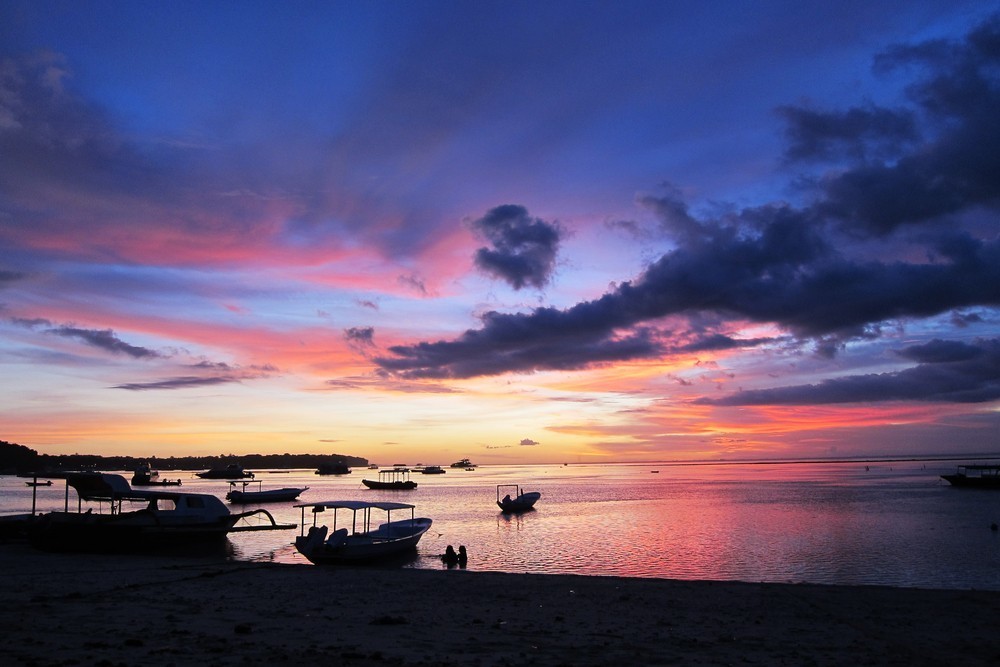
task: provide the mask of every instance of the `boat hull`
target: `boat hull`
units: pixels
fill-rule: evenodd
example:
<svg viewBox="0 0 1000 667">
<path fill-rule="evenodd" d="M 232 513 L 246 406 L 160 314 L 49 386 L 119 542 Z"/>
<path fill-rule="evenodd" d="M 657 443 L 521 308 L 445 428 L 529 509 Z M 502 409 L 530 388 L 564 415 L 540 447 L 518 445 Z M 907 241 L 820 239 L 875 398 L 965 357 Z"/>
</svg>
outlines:
<svg viewBox="0 0 1000 667">
<path fill-rule="evenodd" d="M 363 479 L 362 482 L 368 489 L 389 490 L 412 490 L 417 488 L 417 483 L 412 481 L 396 481 L 388 482 Z"/>
<path fill-rule="evenodd" d="M 1000 489 L 1000 476 L 995 475 L 983 476 L 969 476 L 961 474 L 940 475 L 953 486 L 965 488 L 994 489 Z"/>
<path fill-rule="evenodd" d="M 109 552 L 140 551 L 184 545 L 222 543 L 237 520 L 237 515 L 229 515 L 208 520 L 190 520 L 159 516 L 146 510 L 110 515 L 86 513 L 54 512 L 39 516 L 30 526 L 29 539 L 33 545 L 44 550 L 74 552 Z"/>
<path fill-rule="evenodd" d="M 244 491 L 234 490 L 229 492 L 226 497 L 229 502 L 242 504 L 272 502 L 284 502 L 296 500 L 301 493 L 307 489 L 303 488 L 292 488 L 287 488 L 275 489 L 264 491 Z"/>
<path fill-rule="evenodd" d="M 540 498 L 540 492 L 529 492 L 520 495 L 516 498 L 505 500 L 500 500 L 496 502 L 500 509 L 505 512 L 522 512 L 532 510 L 535 504 Z"/>
<path fill-rule="evenodd" d="M 343 564 L 360 564 L 384 561 L 413 550 L 432 524 L 432 520 L 427 517 L 395 521 L 383 524 L 377 530 L 353 535 L 339 534 L 347 531 L 336 531 L 329 541 L 325 539 L 326 531 L 312 532 L 320 529 L 311 529 L 309 534 L 296 538 L 296 549 L 311 562 L 318 565 Z"/>
</svg>

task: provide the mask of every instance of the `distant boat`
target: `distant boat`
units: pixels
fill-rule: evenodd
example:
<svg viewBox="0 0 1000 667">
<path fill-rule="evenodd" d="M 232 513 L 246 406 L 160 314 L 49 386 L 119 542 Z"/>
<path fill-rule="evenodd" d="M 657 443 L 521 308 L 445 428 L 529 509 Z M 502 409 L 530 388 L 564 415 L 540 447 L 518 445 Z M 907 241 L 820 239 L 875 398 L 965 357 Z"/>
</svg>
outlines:
<svg viewBox="0 0 1000 667">
<path fill-rule="evenodd" d="M 83 501 L 109 505 L 106 511 L 70 511 L 67 497 L 67 510 L 41 514 L 31 523 L 29 536 L 33 544 L 40 548 L 59 551 L 129 551 L 189 544 L 221 543 L 230 532 L 284 529 L 294 528 L 294 524 L 278 524 L 270 513 L 262 509 L 234 514 L 215 495 L 169 491 L 133 489 L 122 475 L 101 473 L 73 473 L 66 476 L 67 487 L 74 487 L 79 497 L 81 510 Z M 236 526 L 239 521 L 256 515 L 264 516 L 268 524 Z M 133 511 L 126 508 L 124 503 L 141 503 L 144 508 Z"/>
<path fill-rule="evenodd" d="M 196 476 L 203 479 L 235 479 L 254 478 L 254 473 L 249 471 L 245 471 L 242 467 L 237 464 L 230 464 L 224 468 L 214 468 L 204 472 L 196 473 Z"/>
<path fill-rule="evenodd" d="M 134 486 L 177 486 L 181 485 L 181 479 L 168 480 L 159 478 L 159 473 L 151 469 L 151 466 L 147 463 L 141 463 L 134 472 L 131 482 Z"/>
<path fill-rule="evenodd" d="M 324 463 L 320 464 L 314 474 L 323 475 L 342 475 L 349 474 L 352 472 L 350 467 L 345 464 L 337 462 L 339 463 Z"/>
<path fill-rule="evenodd" d="M 51 486 L 53 482 L 50 480 L 47 480 L 39 482 L 37 481 L 26 482 L 26 485 L 30 487 Z"/>
<path fill-rule="evenodd" d="M 374 562 L 415 549 L 420 539 L 433 523 L 430 518 L 415 518 L 413 505 L 393 502 L 373 502 L 342 500 L 295 505 L 303 509 L 300 534 L 295 541 L 296 549 L 311 562 L 318 565 L 344 563 Z M 333 508 L 332 526 L 333 530 L 328 539 L 329 526 L 316 524 L 319 514 Z M 372 529 L 372 510 L 385 511 L 386 522 Z M 343 522 L 345 527 L 338 528 L 338 509 L 351 512 L 350 520 Z M 392 521 L 391 512 L 409 509 L 410 518 Z M 311 508 L 312 524 L 306 533 L 306 508 Z"/>
<path fill-rule="evenodd" d="M 394 468 L 379 471 L 378 480 L 373 480 L 363 479 L 362 482 L 367 488 L 379 490 L 411 490 L 417 488 L 417 483 L 409 479 L 409 470 L 404 468 Z"/>
<path fill-rule="evenodd" d="M 463 468 L 467 469 L 474 468 L 476 465 L 471 463 L 470 459 L 464 458 L 460 460 L 449 465 L 452 468 Z"/>
<path fill-rule="evenodd" d="M 540 498 L 540 492 L 522 492 L 521 488 L 516 484 L 501 484 L 497 486 L 497 505 L 504 512 L 521 512 L 532 510 L 535 504 Z M 500 497 L 501 491 L 505 493 L 503 498 Z M 514 497 L 511 497 L 511 490 L 513 491 Z"/>
<path fill-rule="evenodd" d="M 940 476 L 952 485 L 958 487 L 992 489 L 1000 489 L 1000 465 L 981 465 L 968 465 L 958 466 L 956 473 Z"/>
<path fill-rule="evenodd" d="M 300 494 L 310 487 L 288 487 L 266 490 L 262 490 L 260 481 L 256 482 L 258 489 L 248 491 L 247 486 L 254 483 L 249 481 L 230 481 L 230 489 L 225 498 L 232 503 L 248 504 L 252 503 L 275 502 L 284 502 L 296 500 Z M 242 489 L 238 489 L 236 485 L 242 485 Z"/>
<path fill-rule="evenodd" d="M 422 474 L 444 474 L 447 472 L 440 466 L 426 466 L 421 470 Z"/>
</svg>

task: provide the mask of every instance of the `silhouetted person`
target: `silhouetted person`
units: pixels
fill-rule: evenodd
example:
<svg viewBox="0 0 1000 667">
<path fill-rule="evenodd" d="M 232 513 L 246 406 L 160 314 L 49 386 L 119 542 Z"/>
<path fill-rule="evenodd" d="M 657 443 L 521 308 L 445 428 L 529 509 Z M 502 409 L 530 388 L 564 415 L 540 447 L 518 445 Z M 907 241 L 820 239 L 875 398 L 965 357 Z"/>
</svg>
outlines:
<svg viewBox="0 0 1000 667">
<path fill-rule="evenodd" d="M 442 560 L 449 568 L 452 567 L 459 562 L 459 557 L 456 553 L 452 545 L 448 545 L 445 552 L 441 557 Z"/>
<path fill-rule="evenodd" d="M 460 545 L 458 553 L 457 560 L 459 567 L 463 568 L 466 566 L 468 557 L 465 545 Z"/>
</svg>

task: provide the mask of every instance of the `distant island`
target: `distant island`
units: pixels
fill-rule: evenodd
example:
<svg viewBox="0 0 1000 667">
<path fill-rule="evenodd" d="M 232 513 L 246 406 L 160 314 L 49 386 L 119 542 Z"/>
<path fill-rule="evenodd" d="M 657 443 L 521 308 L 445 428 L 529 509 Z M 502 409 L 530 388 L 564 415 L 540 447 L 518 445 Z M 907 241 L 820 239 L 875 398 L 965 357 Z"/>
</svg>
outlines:
<svg viewBox="0 0 1000 667">
<path fill-rule="evenodd" d="M 335 462 L 357 467 L 364 467 L 369 464 L 366 458 L 333 453 L 327 454 L 258 454 L 205 456 L 159 457 L 106 456 L 83 454 L 55 455 L 42 454 L 22 445 L 0 441 L 0 474 L 24 474 L 84 470 L 133 470 L 142 463 L 149 463 L 152 468 L 158 470 L 199 470 L 225 466 L 231 463 L 237 463 L 249 470 L 282 469 L 305 469 L 318 468 L 320 464 Z"/>
</svg>

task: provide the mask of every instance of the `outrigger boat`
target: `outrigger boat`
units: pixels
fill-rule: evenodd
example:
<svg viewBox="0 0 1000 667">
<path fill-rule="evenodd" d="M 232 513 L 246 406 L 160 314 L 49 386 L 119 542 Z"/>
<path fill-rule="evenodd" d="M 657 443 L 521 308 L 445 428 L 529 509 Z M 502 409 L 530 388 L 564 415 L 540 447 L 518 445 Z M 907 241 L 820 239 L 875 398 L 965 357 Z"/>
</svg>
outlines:
<svg viewBox="0 0 1000 667">
<path fill-rule="evenodd" d="M 318 565 L 342 563 L 362 563 L 380 560 L 415 549 L 420 539 L 433 523 L 431 519 L 414 517 L 414 505 L 395 502 L 371 502 L 346 500 L 300 504 L 295 506 L 302 509 L 300 534 L 295 541 L 296 549 L 311 562 Z M 329 509 L 333 509 L 332 526 L 318 524 L 318 515 Z M 372 529 L 372 510 L 385 511 L 385 522 Z M 392 521 L 392 511 L 409 510 L 410 518 Z M 344 510 L 351 513 L 350 520 L 341 521 L 345 525 L 338 528 L 338 510 Z M 312 520 L 307 532 L 306 508 L 310 509 Z"/>
<path fill-rule="evenodd" d="M 66 475 L 66 509 L 39 515 L 31 522 L 29 534 L 32 543 L 39 548 L 61 551 L 131 551 L 178 545 L 221 543 L 229 533 L 265 530 L 294 529 L 294 524 L 278 524 L 270 513 L 263 509 L 233 514 L 220 499 L 213 495 L 172 491 L 157 491 L 133 489 L 122 475 L 103 473 L 72 473 Z M 77 512 L 69 509 L 69 487 L 76 489 L 78 497 Z M 268 523 L 236 525 L 258 514 Z M 141 502 L 146 506 L 134 511 L 126 509 L 124 503 Z M 83 501 L 98 503 L 98 512 L 91 508 L 83 510 Z M 103 513 L 103 503 L 108 503 L 110 513 Z"/>
<path fill-rule="evenodd" d="M 255 482 L 249 481 L 230 481 L 230 489 L 225 498 L 232 503 L 239 503 L 243 504 L 267 502 L 283 502 L 296 500 L 300 494 L 310 487 L 286 487 L 268 490 L 262 490 L 260 481 L 256 482 L 258 489 L 248 491 L 247 487 Z M 243 489 L 238 489 L 236 485 L 241 485 Z"/>
<path fill-rule="evenodd" d="M 979 488 L 1000 489 L 1000 465 L 979 464 L 958 466 L 956 473 L 940 476 L 952 485 L 958 487 Z"/>
<path fill-rule="evenodd" d="M 540 492 L 522 492 L 521 488 L 516 484 L 501 484 L 497 486 L 497 504 L 503 512 L 521 512 L 532 510 L 535 504 L 541 496 Z M 501 491 L 503 488 L 505 495 L 501 498 Z M 514 496 L 512 497 L 509 491 L 507 491 L 512 489 Z"/>
<path fill-rule="evenodd" d="M 379 471 L 378 480 L 363 479 L 362 484 L 371 489 L 386 490 L 411 490 L 417 488 L 417 483 L 409 479 L 409 470 L 405 468 L 395 468 Z"/>
</svg>

